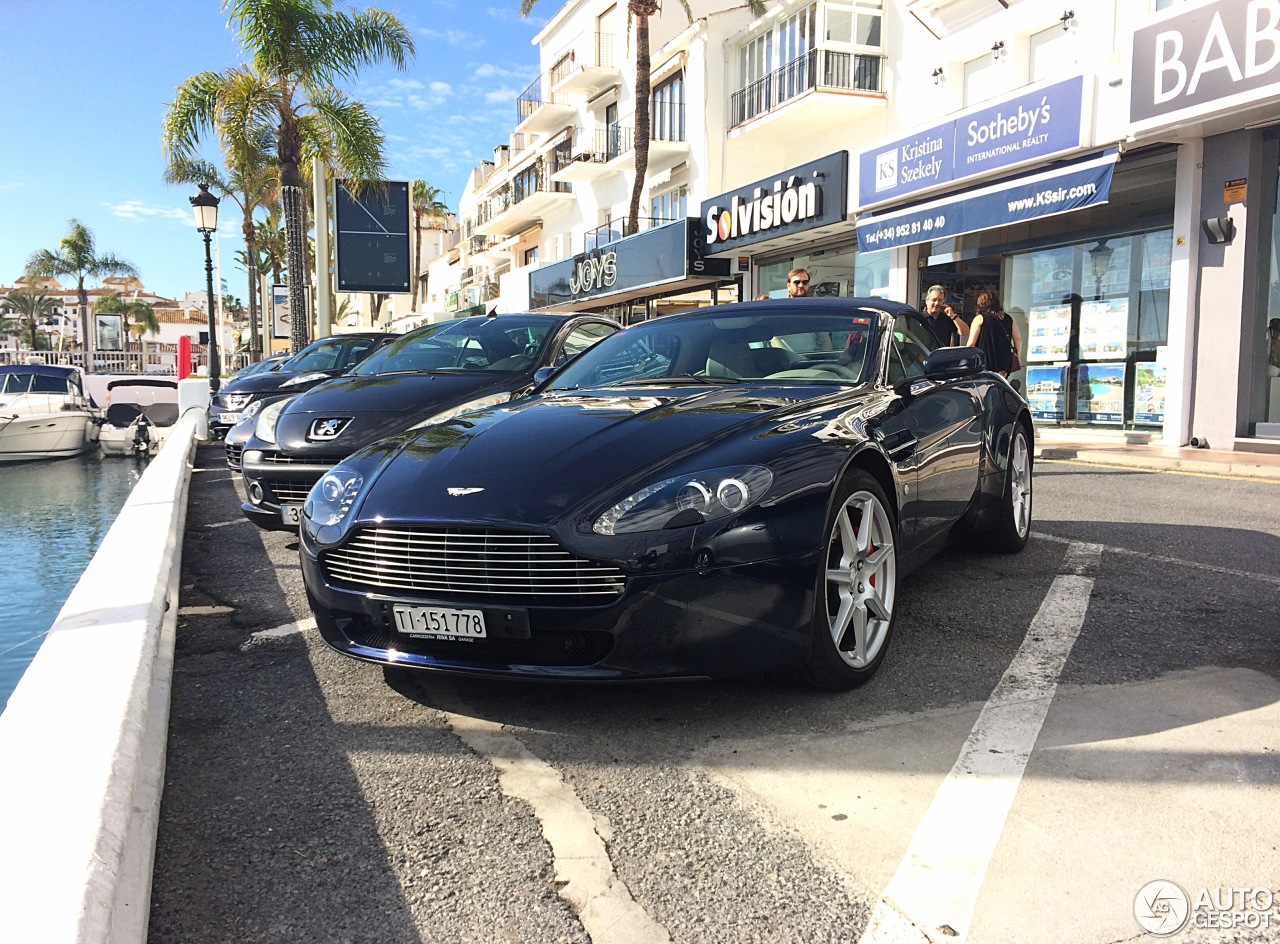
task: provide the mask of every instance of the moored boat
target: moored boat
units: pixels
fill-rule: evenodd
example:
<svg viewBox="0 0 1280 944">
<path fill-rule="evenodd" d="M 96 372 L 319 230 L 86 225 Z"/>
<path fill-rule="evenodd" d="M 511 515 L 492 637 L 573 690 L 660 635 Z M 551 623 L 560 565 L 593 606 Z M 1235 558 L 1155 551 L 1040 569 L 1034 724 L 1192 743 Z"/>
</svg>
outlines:
<svg viewBox="0 0 1280 944">
<path fill-rule="evenodd" d="M 0 463 L 65 458 L 82 454 L 93 446 L 97 439 L 97 414 L 86 397 L 80 373 L 77 368 L 40 364 L 0 366 Z"/>
<path fill-rule="evenodd" d="M 158 452 L 171 428 L 179 418 L 178 385 L 176 380 L 150 377 L 119 378 L 108 383 L 106 416 L 97 437 L 102 455 L 147 457 Z"/>
</svg>

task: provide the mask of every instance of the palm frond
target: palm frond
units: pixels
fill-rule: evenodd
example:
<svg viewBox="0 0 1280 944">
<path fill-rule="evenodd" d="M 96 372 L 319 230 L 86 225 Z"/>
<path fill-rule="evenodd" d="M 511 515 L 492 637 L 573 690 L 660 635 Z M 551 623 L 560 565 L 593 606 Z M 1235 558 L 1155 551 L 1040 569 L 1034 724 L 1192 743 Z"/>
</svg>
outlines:
<svg viewBox="0 0 1280 944">
<path fill-rule="evenodd" d="M 314 113 L 332 147 L 335 169 L 347 177 L 360 182 L 377 180 L 385 175 L 385 167 L 382 151 L 385 139 L 377 119 L 364 104 L 349 97 L 339 90 L 331 88 L 313 96 L 311 103 Z"/>
</svg>

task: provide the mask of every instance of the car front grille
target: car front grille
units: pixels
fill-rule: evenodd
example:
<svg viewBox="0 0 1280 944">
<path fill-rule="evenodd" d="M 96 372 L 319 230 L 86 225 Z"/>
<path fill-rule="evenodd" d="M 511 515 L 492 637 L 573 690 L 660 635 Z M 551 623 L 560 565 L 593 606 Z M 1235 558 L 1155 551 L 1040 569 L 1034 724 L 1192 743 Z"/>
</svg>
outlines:
<svg viewBox="0 0 1280 944">
<path fill-rule="evenodd" d="M 482 596 L 518 605 L 584 606 L 605 604 L 619 597 L 625 588 L 625 575 L 615 567 L 576 558 L 547 535 L 477 529 L 384 526 L 359 530 L 344 545 L 325 552 L 320 559 L 326 581 L 353 589 L 438 595 Z"/>
<path fill-rule="evenodd" d="M 298 464 L 303 464 L 311 466 L 327 466 L 331 467 L 341 462 L 345 455 L 328 456 L 318 455 L 311 455 L 299 457 L 292 456 L 276 451 L 262 451 L 259 461 L 265 464 L 284 466 Z"/>
<path fill-rule="evenodd" d="M 286 504 L 304 504 L 311 487 L 307 482 L 284 481 L 264 480 L 261 485 L 274 494 L 279 503 Z"/>
<path fill-rule="evenodd" d="M 225 444 L 226 459 L 228 467 L 237 471 L 241 469 L 241 462 L 244 449 L 243 444 L 234 444 L 229 442 Z"/>
<path fill-rule="evenodd" d="M 255 397 L 255 394 L 219 394 L 214 397 L 214 405 L 227 410 L 234 411 L 242 410 L 252 402 Z"/>
</svg>

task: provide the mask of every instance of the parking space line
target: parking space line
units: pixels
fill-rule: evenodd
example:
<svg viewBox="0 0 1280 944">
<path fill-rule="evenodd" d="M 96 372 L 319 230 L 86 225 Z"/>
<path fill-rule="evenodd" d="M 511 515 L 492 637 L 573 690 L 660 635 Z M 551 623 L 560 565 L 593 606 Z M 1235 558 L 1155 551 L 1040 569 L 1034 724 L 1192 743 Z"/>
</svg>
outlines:
<svg viewBox="0 0 1280 944">
<path fill-rule="evenodd" d="M 861 937 L 860 944 L 884 944 L 914 940 L 964 941 L 972 921 L 976 900 L 1025 769 L 1056 690 L 1058 678 L 1083 625 L 1103 546 L 1073 542 L 1068 548 L 1060 576 L 1056 577 L 1032 622 L 1022 644 L 980 714 L 955 763 L 917 827 L 907 851 Z"/>
<path fill-rule="evenodd" d="M 1104 552 L 1137 558 L 1154 563 L 1176 565 L 1203 570 L 1222 575 L 1255 580 L 1280 586 L 1280 575 L 1254 572 L 1220 566 L 1202 561 L 1190 560 L 1128 548 L 1110 545 L 1099 545 Z M 1031 534 L 1036 538 L 1071 545 L 1080 543 L 1072 539 L 1037 531 Z"/>
<path fill-rule="evenodd" d="M 471 749 L 496 767 L 502 794 L 522 800 L 530 806 L 551 849 L 556 878 L 565 883 L 558 893 L 573 907 L 593 944 L 670 944 L 670 934 L 632 896 L 622 879 L 616 874 L 591 812 L 556 769 L 530 752 L 520 740 L 497 723 L 478 718 L 457 698 L 456 693 L 442 685 L 434 689 L 434 707 L 442 713 L 457 736 Z"/>
</svg>

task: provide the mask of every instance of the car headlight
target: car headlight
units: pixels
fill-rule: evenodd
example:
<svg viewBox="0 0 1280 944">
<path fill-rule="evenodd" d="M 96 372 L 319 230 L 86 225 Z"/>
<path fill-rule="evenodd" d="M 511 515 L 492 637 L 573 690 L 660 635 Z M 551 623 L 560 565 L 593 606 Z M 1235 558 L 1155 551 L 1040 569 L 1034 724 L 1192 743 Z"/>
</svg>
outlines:
<svg viewBox="0 0 1280 944">
<path fill-rule="evenodd" d="M 326 379 L 330 376 L 322 372 L 311 372 L 294 377 L 281 383 L 280 387 L 285 388 Z"/>
<path fill-rule="evenodd" d="M 304 514 L 319 527 L 340 524 L 351 510 L 364 481 L 362 474 L 339 464 L 326 473 L 312 488 L 308 494 L 304 507 Z"/>
<path fill-rule="evenodd" d="M 737 466 L 669 478 L 637 491 L 602 514 L 593 525 L 593 532 L 606 535 L 659 530 L 670 527 L 685 527 L 740 513 L 763 498 L 772 483 L 772 473 L 766 468 L 755 466 Z"/>
<path fill-rule="evenodd" d="M 267 405 L 267 401 L 261 400 L 256 400 L 249 404 L 242 414 L 241 420 L 247 419 L 257 415 Z"/>
<path fill-rule="evenodd" d="M 270 443 L 276 443 L 276 426 L 280 414 L 287 405 L 292 402 L 292 398 L 274 401 L 262 408 L 258 416 L 255 428 L 255 436 L 262 441 Z"/>
<path fill-rule="evenodd" d="M 409 428 L 416 429 L 445 422 L 461 414 L 505 403 L 510 399 L 510 393 L 505 393 L 491 395 L 473 400 L 439 413 L 434 414 Z"/>
</svg>

